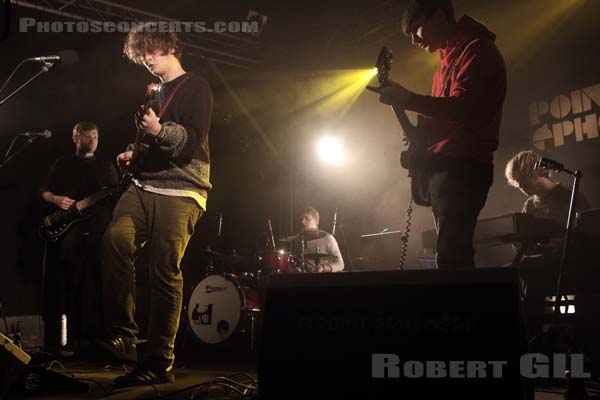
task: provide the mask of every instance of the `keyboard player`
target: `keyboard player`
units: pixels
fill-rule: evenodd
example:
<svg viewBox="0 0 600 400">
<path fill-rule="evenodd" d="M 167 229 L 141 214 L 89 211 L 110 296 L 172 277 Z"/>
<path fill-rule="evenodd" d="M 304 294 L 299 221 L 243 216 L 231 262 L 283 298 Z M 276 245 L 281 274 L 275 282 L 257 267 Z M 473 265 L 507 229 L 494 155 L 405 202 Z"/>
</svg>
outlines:
<svg viewBox="0 0 600 400">
<path fill-rule="evenodd" d="M 506 165 L 505 174 L 509 184 L 528 196 L 524 203 L 522 212 L 540 218 L 552 220 L 564 227 L 567 223 L 571 194 L 571 188 L 565 186 L 558 182 L 553 181 L 548 170 L 536 170 L 535 165 L 541 156 L 532 151 L 521 151 L 510 159 Z M 544 243 L 540 243 L 527 250 L 519 265 L 519 269 L 525 288 L 525 299 L 524 310 L 530 336 L 541 332 L 544 321 L 544 296 L 553 296 L 556 289 L 556 280 L 562 253 L 562 239 L 551 239 Z M 577 200 L 577 211 L 585 210 L 590 208 L 589 202 L 583 194 L 579 193 Z"/>
</svg>

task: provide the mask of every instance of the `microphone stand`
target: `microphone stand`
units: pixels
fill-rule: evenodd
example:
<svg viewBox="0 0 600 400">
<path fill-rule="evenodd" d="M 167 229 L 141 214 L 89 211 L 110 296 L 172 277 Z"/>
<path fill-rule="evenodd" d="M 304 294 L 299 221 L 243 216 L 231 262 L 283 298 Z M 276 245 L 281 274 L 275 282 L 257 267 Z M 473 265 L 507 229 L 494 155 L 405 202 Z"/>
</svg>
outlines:
<svg viewBox="0 0 600 400">
<path fill-rule="evenodd" d="M 336 214 L 336 218 L 337 228 L 340 233 L 341 239 L 342 244 L 343 242 L 343 247 L 341 248 L 345 249 L 345 253 L 346 252 L 349 269 L 347 270 L 351 271 L 354 271 L 354 266 L 351 254 L 349 248 L 347 244 L 345 233 L 343 226 L 343 217 L 342 219 L 341 217 L 339 222 L 337 222 L 337 218 L 338 216 Z M 334 231 L 335 233 L 335 229 L 336 225 L 334 225 Z M 337 212 L 337 207 L 336 210 Z"/>
<path fill-rule="evenodd" d="M 573 177 L 573 184 L 570 201 L 568 217 L 557 281 L 554 303 L 554 307 L 550 333 L 552 341 L 554 349 L 558 339 L 558 334 L 557 329 L 559 317 L 561 313 L 560 309 L 560 305 L 562 298 L 562 279 L 570 252 L 576 210 L 578 189 L 583 173 L 579 170 L 570 170 L 566 168 L 561 164 L 552 160 L 542 158 L 535 164 L 535 169 L 551 169 L 558 173 L 565 172 Z M 568 389 L 564 396 L 565 399 L 571 399 L 582 400 L 589 399 L 589 396 L 585 390 L 585 383 L 583 378 L 572 378 L 569 370 L 568 377 Z M 575 338 L 571 338 L 571 342 L 569 345 L 571 353 L 574 351 Z M 565 314 L 568 314 L 568 302 L 565 309 Z"/>
<path fill-rule="evenodd" d="M 5 166 L 8 162 L 23 151 L 29 144 L 33 143 L 33 138 L 31 137 L 27 137 L 26 141 L 23 145 L 13 152 L 11 153 L 12 148 L 13 149 L 14 145 L 17 140 L 21 135 L 16 135 L 13 139 L 4 157 L 4 158 L 0 164 L 0 169 Z"/>
<path fill-rule="evenodd" d="M 9 99 L 19 92 L 28 85 L 34 80 L 42 74 L 47 72 L 54 66 L 54 62 L 45 61 L 41 66 L 41 70 L 20 86 L 12 92 L 6 97 L 0 101 L 0 107 Z M 19 64 L 11 74 L 5 83 L 3 84 L 2 89 L 4 89 L 16 71 L 24 62 L 29 60 L 25 60 Z"/>
</svg>

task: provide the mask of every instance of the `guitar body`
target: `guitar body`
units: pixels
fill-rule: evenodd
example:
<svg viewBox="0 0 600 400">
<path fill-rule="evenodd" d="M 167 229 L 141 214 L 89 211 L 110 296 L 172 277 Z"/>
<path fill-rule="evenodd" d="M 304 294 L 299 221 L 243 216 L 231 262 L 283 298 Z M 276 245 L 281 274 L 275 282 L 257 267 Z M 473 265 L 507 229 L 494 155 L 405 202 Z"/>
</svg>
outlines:
<svg viewBox="0 0 600 400">
<path fill-rule="evenodd" d="M 430 167 L 430 160 L 424 159 L 430 155 L 426 154 L 420 154 L 414 151 L 407 150 L 401 153 L 401 165 L 408 170 L 408 175 L 411 179 L 411 194 L 414 202 L 418 205 L 427 207 L 431 206 L 431 196 L 429 186 L 431 176 Z M 415 166 L 410 168 L 404 165 L 417 165 L 419 164 L 424 166 L 422 167 Z"/>
<path fill-rule="evenodd" d="M 401 153 L 400 159 L 400 163 L 402 167 L 408 170 L 408 174 L 411 179 L 411 193 L 413 201 L 418 205 L 423 206 L 431 206 L 431 199 L 429 185 L 433 159 L 427 148 L 428 142 L 428 138 L 425 131 L 416 134 L 405 129 L 404 133 L 409 143 L 407 149 Z M 388 85 L 388 77 L 392 62 L 393 56 L 391 49 L 383 47 L 379 54 L 376 66 L 378 70 L 378 79 L 381 86 Z M 404 110 L 392 107 L 398 119 L 403 126 L 412 125 L 408 119 Z"/>
<path fill-rule="evenodd" d="M 427 135 L 421 134 L 419 135 L 408 135 L 409 143 L 407 149 L 400 154 L 400 163 L 403 168 L 408 170 L 408 175 L 411 179 L 411 193 L 413 201 L 418 205 L 427 207 L 431 206 L 430 186 L 429 188 L 433 159 L 430 152 L 427 149 Z"/>
<path fill-rule="evenodd" d="M 120 187 L 115 188 L 104 188 L 96 193 L 77 202 L 67 210 L 59 210 L 52 213 L 43 218 L 38 227 L 38 233 L 41 239 L 48 242 L 53 242 L 57 240 L 67 232 L 73 225 L 91 217 L 91 214 L 84 212 L 91 206 L 104 199 L 119 193 Z"/>
<path fill-rule="evenodd" d="M 41 239 L 48 242 L 54 242 L 62 236 L 75 224 L 91 217 L 92 216 L 81 212 L 74 206 L 67 210 L 63 210 L 57 211 L 43 218 L 38 228 L 38 232 Z"/>
</svg>

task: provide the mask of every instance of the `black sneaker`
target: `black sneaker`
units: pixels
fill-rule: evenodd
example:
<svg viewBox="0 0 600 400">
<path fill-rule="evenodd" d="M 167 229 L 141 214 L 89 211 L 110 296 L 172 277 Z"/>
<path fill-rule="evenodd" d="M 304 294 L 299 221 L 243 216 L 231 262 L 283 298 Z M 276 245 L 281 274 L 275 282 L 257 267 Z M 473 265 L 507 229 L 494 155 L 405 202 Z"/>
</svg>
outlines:
<svg viewBox="0 0 600 400">
<path fill-rule="evenodd" d="M 117 377 L 114 381 L 115 387 L 119 388 L 135 386 L 151 385 L 173 383 L 174 381 L 174 375 L 171 368 L 164 370 L 153 370 L 144 366 L 138 366 L 137 368 L 125 375 Z"/>
<path fill-rule="evenodd" d="M 121 361 L 132 362 L 137 362 L 137 354 L 136 345 L 133 339 L 122 337 L 117 337 L 110 339 L 96 339 L 95 342 L 98 347 L 109 352 L 112 356 Z"/>
</svg>

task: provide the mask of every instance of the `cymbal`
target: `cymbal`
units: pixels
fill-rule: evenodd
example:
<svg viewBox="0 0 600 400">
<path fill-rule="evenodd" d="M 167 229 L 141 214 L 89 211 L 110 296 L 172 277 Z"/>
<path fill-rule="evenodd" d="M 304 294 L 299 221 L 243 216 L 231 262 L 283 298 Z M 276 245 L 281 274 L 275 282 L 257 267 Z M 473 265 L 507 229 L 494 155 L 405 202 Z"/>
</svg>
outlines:
<svg viewBox="0 0 600 400">
<path fill-rule="evenodd" d="M 329 254 L 311 253 L 313 254 L 305 254 L 304 256 L 305 260 L 320 261 L 332 261 L 336 259 L 337 259 L 337 257 L 333 255 Z"/>
<path fill-rule="evenodd" d="M 251 259 L 248 257 L 235 254 L 227 254 L 208 249 L 204 249 L 200 251 L 205 255 L 206 255 L 220 261 L 230 264 L 237 264 L 245 262 Z"/>
<path fill-rule="evenodd" d="M 304 236 L 304 241 L 309 241 L 319 239 L 325 237 L 328 233 L 322 230 L 316 231 L 306 231 L 302 234 L 303 233 L 288 235 L 289 236 L 280 237 L 278 240 L 282 242 L 292 242 L 301 241 Z"/>
</svg>

